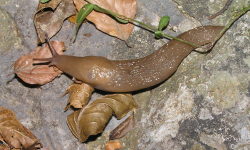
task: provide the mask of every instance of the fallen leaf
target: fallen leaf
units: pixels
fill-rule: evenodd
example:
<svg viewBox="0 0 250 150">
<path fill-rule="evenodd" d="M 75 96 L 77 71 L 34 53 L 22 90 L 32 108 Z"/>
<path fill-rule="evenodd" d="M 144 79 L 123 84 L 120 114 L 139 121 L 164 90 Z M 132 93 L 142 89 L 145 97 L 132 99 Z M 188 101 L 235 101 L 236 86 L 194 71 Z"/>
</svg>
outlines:
<svg viewBox="0 0 250 150">
<path fill-rule="evenodd" d="M 123 117 L 130 111 L 136 108 L 137 106 L 131 94 L 114 94 L 110 95 L 109 95 L 103 96 L 99 98 L 85 107 L 80 110 L 74 112 L 67 117 L 67 123 L 70 129 L 74 136 L 76 136 L 80 142 L 83 142 L 87 140 L 90 135 L 95 135 L 101 133 L 110 119 L 113 113 L 117 118 L 117 119 L 121 119 Z"/>
<path fill-rule="evenodd" d="M 61 2 L 63 0 L 52 0 L 46 3 L 39 3 L 38 6 L 37 11 L 41 11 L 47 8 L 51 8 L 53 11 L 57 6 L 58 8 L 58 6 Z"/>
<path fill-rule="evenodd" d="M 0 106 L 0 136 L 3 140 L 10 148 L 32 150 L 37 149 L 42 147 L 42 146 L 38 139 L 26 128 L 17 120 L 15 115 L 12 111 Z"/>
<path fill-rule="evenodd" d="M 127 40 L 129 36 L 132 32 L 134 26 L 131 24 L 123 24 L 119 23 L 115 20 L 109 16 L 105 14 L 94 11 L 88 15 L 87 19 L 95 24 L 98 29 L 112 36 L 118 37 L 119 38 L 123 40 Z M 134 18 L 136 13 L 136 0 L 91 0 L 92 3 L 104 8 L 110 10 L 119 14 L 130 18 Z M 86 4 L 88 4 L 83 0 L 73 0 L 75 4 L 78 11 Z"/>
<path fill-rule="evenodd" d="M 72 15 L 74 16 L 70 16 L 68 19 L 69 22 L 76 24 L 76 15 Z"/>
<path fill-rule="evenodd" d="M 11 150 L 9 146 L 8 145 L 1 136 L 0 134 L 0 150 Z"/>
<path fill-rule="evenodd" d="M 73 42 L 74 42 L 76 38 L 78 31 L 83 22 L 85 21 L 87 16 L 94 10 L 95 6 L 94 4 L 87 4 L 83 6 L 78 12 L 76 16 L 76 25 L 75 27 L 73 39 L 72 38 Z"/>
<path fill-rule="evenodd" d="M 43 8 L 42 11 L 38 11 L 35 15 L 34 20 L 34 22 L 36 29 L 38 37 L 38 42 L 40 43 L 44 43 L 46 38 L 45 36 L 47 33 L 48 37 L 49 38 L 50 38 L 56 34 L 61 28 L 64 21 L 64 20 L 73 15 L 76 13 L 75 7 L 72 1 L 73 0 L 61 0 L 61 2 L 59 2 L 59 4 L 57 0 L 56 6 L 57 2 L 59 6 L 55 7 L 55 10 L 47 9 Z M 54 7 L 54 5 L 52 6 L 45 6 L 48 7 Z M 50 2 L 53 3 L 53 0 Z M 42 8 L 38 8 L 38 10 L 40 9 Z"/>
<path fill-rule="evenodd" d="M 47 44 L 43 47 L 39 47 L 35 48 L 35 50 L 28 54 L 20 57 L 15 63 L 14 66 L 14 71 L 18 77 L 28 84 L 35 84 L 42 85 L 47 83 L 51 81 L 56 77 L 62 73 L 60 70 L 53 66 L 43 65 L 34 65 L 34 63 L 41 63 L 41 61 L 33 61 L 34 58 L 47 58 L 52 57 L 52 55 Z M 62 54 L 64 49 L 65 49 L 64 44 L 63 42 L 55 41 L 51 41 L 51 44 L 54 48 L 59 54 Z"/>
<path fill-rule="evenodd" d="M 71 106 L 75 108 L 83 108 L 83 106 L 87 105 L 90 97 L 94 89 L 93 87 L 87 84 L 83 83 L 80 84 L 76 83 L 72 83 L 74 84 L 70 85 L 68 89 L 67 89 L 65 94 L 69 94 L 69 98 L 68 103 L 65 109 L 66 110 Z"/>
<path fill-rule="evenodd" d="M 122 148 L 122 143 L 121 145 L 120 141 L 116 140 L 115 141 L 111 141 L 107 142 L 105 146 L 105 150 L 117 150 L 121 148 Z"/>
<path fill-rule="evenodd" d="M 118 125 L 115 129 L 110 132 L 110 134 L 109 139 L 112 140 L 121 138 L 125 136 L 129 131 L 133 129 L 135 125 L 134 114 L 133 114 L 130 116 L 124 121 Z"/>
<path fill-rule="evenodd" d="M 1 144 L 0 146 L 0 150 L 11 150 L 9 146 L 7 145 Z"/>
</svg>

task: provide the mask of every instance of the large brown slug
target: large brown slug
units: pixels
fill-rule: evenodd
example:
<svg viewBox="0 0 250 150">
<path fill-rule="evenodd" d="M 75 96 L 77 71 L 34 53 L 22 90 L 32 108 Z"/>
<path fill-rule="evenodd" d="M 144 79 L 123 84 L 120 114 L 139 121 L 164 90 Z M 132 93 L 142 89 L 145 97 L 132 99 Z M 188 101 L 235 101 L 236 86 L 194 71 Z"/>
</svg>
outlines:
<svg viewBox="0 0 250 150">
<path fill-rule="evenodd" d="M 78 80 L 82 81 L 92 86 L 97 89 L 105 91 L 114 92 L 127 92 L 134 91 L 150 87 L 155 85 L 167 79 L 175 72 L 182 61 L 186 57 L 194 50 L 194 47 L 184 43 L 175 40 L 171 40 L 160 48 L 160 49 L 149 55 L 145 57 L 137 59 L 127 60 L 110 60 L 106 58 L 97 56 L 75 57 L 76 56 L 59 55 L 52 49 L 53 58 L 43 59 L 51 62 L 50 64 L 55 66 L 65 73 L 69 74 Z M 223 28 L 222 26 L 205 26 L 192 29 L 179 35 L 178 38 L 194 43 L 198 45 L 204 45 L 208 43 L 213 42 L 218 36 L 218 35 Z"/>
</svg>

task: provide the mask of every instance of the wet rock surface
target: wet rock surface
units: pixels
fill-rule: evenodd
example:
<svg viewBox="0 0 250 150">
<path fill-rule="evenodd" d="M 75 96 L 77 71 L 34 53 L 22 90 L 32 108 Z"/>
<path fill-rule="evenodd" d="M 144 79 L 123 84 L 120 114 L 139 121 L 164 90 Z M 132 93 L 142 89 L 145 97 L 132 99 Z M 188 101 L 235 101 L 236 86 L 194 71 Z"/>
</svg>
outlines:
<svg viewBox="0 0 250 150">
<path fill-rule="evenodd" d="M 236 22 L 226 33 L 209 54 L 204 55 L 193 52 L 187 57 L 173 76 L 162 84 L 154 88 L 133 94 L 140 108 L 136 112 L 136 128 L 122 139 L 124 149 L 153 150 L 179 149 L 204 150 L 217 149 L 221 150 L 228 149 L 250 149 L 250 67 L 250 13 L 248 12 Z M 0 57 L 0 73 L 0 105 L 16 112 L 19 119 L 27 128 L 31 129 L 47 148 L 58 150 L 68 150 L 85 149 L 96 150 L 104 148 L 104 144 L 108 139 L 109 130 L 113 129 L 120 122 L 112 118 L 104 133 L 95 140 L 84 144 L 77 141 L 70 132 L 66 124 L 66 118 L 70 111 L 64 112 L 64 108 L 67 102 L 67 96 L 60 97 L 72 82 L 68 76 L 62 75 L 44 86 L 32 86 L 24 83 L 16 77 L 14 79 L 12 64 L 19 56 L 29 52 L 37 45 L 36 35 L 32 19 L 38 2 L 37 0 L 8 0 L 0 2 Z M 155 40 L 152 34 L 137 27 L 126 43 L 133 48 L 128 48 L 124 42 L 109 36 L 95 29 L 93 25 L 88 23 L 83 25 L 74 44 L 70 43 L 73 24 L 65 22 L 61 31 L 53 39 L 64 41 L 67 48 L 66 54 L 78 56 L 85 56 L 90 55 L 103 56 L 113 59 L 126 59 L 143 57 L 151 53 L 168 40 Z M 249 0 L 234 1 L 227 12 L 211 21 L 206 17 L 222 8 L 226 1 L 209 1 L 163 0 L 152 1 L 146 0 L 138 0 L 138 8 L 137 19 L 156 26 L 160 16 L 167 15 L 171 16 L 170 26 L 178 31 L 167 30 L 170 34 L 175 35 L 191 28 L 204 24 L 224 25 L 228 20 L 231 12 L 236 9 L 250 4 Z M 106 93 L 97 92 L 91 97 L 94 99 Z M 90 37 L 83 36 L 90 33 Z"/>
</svg>

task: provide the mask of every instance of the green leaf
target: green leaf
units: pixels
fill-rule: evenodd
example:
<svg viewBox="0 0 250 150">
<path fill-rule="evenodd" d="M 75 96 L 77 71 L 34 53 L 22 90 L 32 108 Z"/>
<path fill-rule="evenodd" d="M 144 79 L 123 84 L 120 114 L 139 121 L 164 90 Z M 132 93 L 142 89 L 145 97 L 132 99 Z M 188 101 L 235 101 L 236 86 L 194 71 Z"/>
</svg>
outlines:
<svg viewBox="0 0 250 150">
<path fill-rule="evenodd" d="M 168 16 L 165 16 L 161 17 L 158 27 L 158 31 L 161 31 L 167 27 L 169 23 L 170 19 L 170 17 Z"/>
<path fill-rule="evenodd" d="M 50 1 L 51 0 L 40 0 L 40 3 L 46 3 Z"/>
<path fill-rule="evenodd" d="M 99 5 L 95 5 L 94 8 L 95 11 L 103 13 L 108 15 L 112 17 L 118 21 L 119 22 L 125 24 L 129 23 L 129 21 L 125 19 L 123 19 L 113 12 L 109 10 L 107 10 L 98 6 Z"/>
<path fill-rule="evenodd" d="M 98 6 L 99 5 L 94 5 L 94 10 L 98 12 L 100 12 L 106 14 L 110 14 L 113 13 L 109 10 L 107 10 L 103 8 Z"/>
<path fill-rule="evenodd" d="M 94 4 L 87 4 L 83 6 L 78 13 L 76 17 L 76 22 L 78 26 L 81 25 L 85 18 L 92 12 L 94 8 Z"/>
<path fill-rule="evenodd" d="M 90 13 L 94 10 L 94 6 L 96 5 L 93 4 L 87 4 L 83 6 L 79 11 L 76 17 L 76 25 L 74 34 L 73 41 L 75 41 L 78 31 L 83 22 Z"/>
<path fill-rule="evenodd" d="M 162 32 L 163 31 L 157 31 L 153 34 L 155 34 L 155 38 L 159 39 L 163 37 Z"/>
</svg>

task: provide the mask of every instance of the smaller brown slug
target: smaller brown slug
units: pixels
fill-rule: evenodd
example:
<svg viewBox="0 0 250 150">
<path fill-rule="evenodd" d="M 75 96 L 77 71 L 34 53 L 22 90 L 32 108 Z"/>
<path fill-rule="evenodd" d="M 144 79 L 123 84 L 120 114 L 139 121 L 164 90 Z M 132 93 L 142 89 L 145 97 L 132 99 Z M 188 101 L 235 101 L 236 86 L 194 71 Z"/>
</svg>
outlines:
<svg viewBox="0 0 250 150">
<path fill-rule="evenodd" d="M 187 57 L 195 48 L 187 44 L 174 40 L 170 40 L 169 42 L 163 45 L 160 49 L 149 55 L 145 57 L 137 59 L 127 60 L 110 60 L 104 57 L 96 56 L 77 57 L 75 56 L 61 55 L 57 54 L 53 47 L 50 48 L 53 56 L 52 58 L 36 59 L 50 62 L 50 65 L 56 66 L 59 69 L 65 73 L 70 75 L 78 80 L 82 81 L 92 86 L 97 89 L 105 91 L 114 92 L 126 92 L 135 91 L 153 86 L 160 83 L 168 78 L 176 71 L 178 67 L 185 57 Z M 221 26 L 202 26 L 190 30 L 179 35 L 178 38 L 194 43 L 198 45 L 204 45 L 215 41 L 223 27 Z"/>
</svg>

